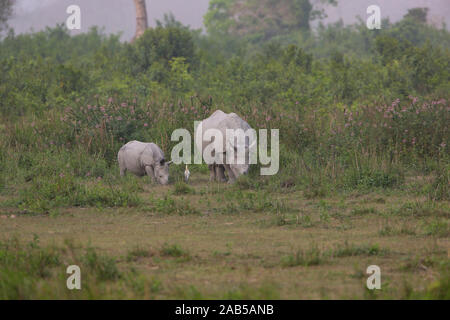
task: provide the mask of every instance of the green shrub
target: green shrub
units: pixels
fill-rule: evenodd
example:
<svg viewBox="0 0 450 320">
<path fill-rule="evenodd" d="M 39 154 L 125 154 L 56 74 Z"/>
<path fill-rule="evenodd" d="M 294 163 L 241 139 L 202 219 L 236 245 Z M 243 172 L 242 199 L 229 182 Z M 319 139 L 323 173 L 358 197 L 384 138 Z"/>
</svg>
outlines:
<svg viewBox="0 0 450 320">
<path fill-rule="evenodd" d="M 449 221 L 436 219 L 426 224 L 424 227 L 425 234 L 437 237 L 449 237 L 450 235 L 450 226 L 448 222 Z"/>
<path fill-rule="evenodd" d="M 164 198 L 154 200 L 153 202 L 155 207 L 155 210 L 160 213 L 167 214 L 189 215 L 192 214 L 199 214 L 200 212 L 196 209 L 191 206 L 185 201 L 183 199 L 179 200 L 174 199 L 169 196 L 165 196 Z"/>
<path fill-rule="evenodd" d="M 350 172 L 346 177 L 346 186 L 352 188 L 360 187 L 365 188 L 389 188 L 397 186 L 401 184 L 404 179 L 403 175 L 398 172 L 387 172 L 379 170 L 374 170 L 366 169 L 361 171 L 355 170 Z"/>
<path fill-rule="evenodd" d="M 285 267 L 306 266 L 314 266 L 323 264 L 327 262 L 327 258 L 325 254 L 319 249 L 317 245 L 312 245 L 307 251 L 301 250 L 297 250 L 296 253 L 288 255 L 282 258 L 281 264 Z"/>
<path fill-rule="evenodd" d="M 141 201 L 137 195 L 111 185 L 106 185 L 102 182 L 95 181 L 87 182 L 79 182 L 72 176 L 67 176 L 63 174 L 52 180 L 49 178 L 38 178 L 32 181 L 31 186 L 20 191 L 20 207 L 25 210 L 40 213 L 48 213 L 50 209 L 59 207 L 74 206 L 120 207 L 127 207 L 140 205 Z"/>
<path fill-rule="evenodd" d="M 161 251 L 161 255 L 165 256 L 176 257 L 188 256 L 189 254 L 178 245 L 176 244 L 168 245 L 170 244 L 166 243 L 162 246 L 160 253 Z"/>
<path fill-rule="evenodd" d="M 97 279 L 104 281 L 107 280 L 113 280 L 118 279 L 121 275 L 117 267 L 116 262 L 114 259 L 105 255 L 100 255 L 92 248 L 87 248 L 86 252 L 83 258 L 83 261 L 90 270 L 96 274 Z"/>
<path fill-rule="evenodd" d="M 182 195 L 191 194 L 195 193 L 195 190 L 185 183 L 183 182 L 178 182 L 174 184 L 174 189 L 173 193 L 176 195 Z"/>
<path fill-rule="evenodd" d="M 330 253 L 334 257 L 339 257 L 358 256 L 365 255 L 370 256 L 383 255 L 387 253 L 386 249 L 381 249 L 378 244 L 368 245 L 351 245 L 347 242 L 345 242 L 344 245 L 338 246 Z"/>
<path fill-rule="evenodd" d="M 152 254 L 149 250 L 138 246 L 131 250 L 127 253 L 126 260 L 129 262 L 138 260 L 139 258 L 143 258 L 151 256 Z"/>
<path fill-rule="evenodd" d="M 195 63 L 195 59 L 194 45 L 190 32 L 181 28 L 173 27 L 159 27 L 148 29 L 133 45 L 129 47 L 127 53 L 129 61 L 133 63 L 132 68 L 134 74 L 139 72 L 154 71 L 155 64 L 160 64 L 163 68 L 167 68 L 170 61 L 174 58 L 178 58 L 182 57 L 187 59 L 188 63 Z M 154 73 L 150 72 L 154 80 L 159 81 L 163 80 Z"/>
<path fill-rule="evenodd" d="M 433 180 L 428 192 L 428 198 L 433 201 L 446 200 L 450 200 L 450 170 L 443 168 L 445 169 L 440 169 L 435 172 Z"/>
</svg>

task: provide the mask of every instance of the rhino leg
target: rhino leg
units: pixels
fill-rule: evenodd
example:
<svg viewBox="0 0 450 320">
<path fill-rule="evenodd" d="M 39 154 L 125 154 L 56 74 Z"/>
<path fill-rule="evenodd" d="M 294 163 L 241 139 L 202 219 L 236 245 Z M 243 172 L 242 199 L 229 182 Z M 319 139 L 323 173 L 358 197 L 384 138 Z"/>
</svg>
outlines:
<svg viewBox="0 0 450 320">
<path fill-rule="evenodd" d="M 118 161 L 120 172 L 120 176 L 123 177 L 125 175 L 126 171 L 126 166 L 123 160 L 122 154 L 122 150 L 120 150 L 118 154 Z"/>
<path fill-rule="evenodd" d="M 216 165 L 215 170 L 216 177 L 217 181 L 221 182 L 225 182 L 226 180 L 225 173 L 225 169 L 223 165 Z"/>
<path fill-rule="evenodd" d="M 215 181 L 216 175 L 215 166 L 213 163 L 212 165 L 208 165 L 208 167 L 210 171 L 210 182 L 211 182 Z"/>
<path fill-rule="evenodd" d="M 229 165 L 225 164 L 225 166 L 224 164 L 225 170 L 228 176 L 228 183 L 234 183 L 236 179 L 236 178 Z"/>
<path fill-rule="evenodd" d="M 151 166 L 147 166 L 146 165 L 145 170 L 147 174 L 150 178 L 152 182 L 152 183 L 156 183 L 156 178 L 154 174 L 154 168 Z"/>
</svg>

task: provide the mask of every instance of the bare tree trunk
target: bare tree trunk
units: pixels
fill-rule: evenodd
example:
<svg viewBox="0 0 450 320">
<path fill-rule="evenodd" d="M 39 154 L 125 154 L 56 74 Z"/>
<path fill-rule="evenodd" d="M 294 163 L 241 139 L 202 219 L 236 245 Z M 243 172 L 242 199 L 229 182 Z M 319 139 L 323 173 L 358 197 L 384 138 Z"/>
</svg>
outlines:
<svg viewBox="0 0 450 320">
<path fill-rule="evenodd" d="M 136 32 L 132 42 L 139 38 L 144 32 L 148 27 L 148 21 L 146 7 L 145 0 L 134 0 L 134 2 L 136 9 Z"/>
</svg>

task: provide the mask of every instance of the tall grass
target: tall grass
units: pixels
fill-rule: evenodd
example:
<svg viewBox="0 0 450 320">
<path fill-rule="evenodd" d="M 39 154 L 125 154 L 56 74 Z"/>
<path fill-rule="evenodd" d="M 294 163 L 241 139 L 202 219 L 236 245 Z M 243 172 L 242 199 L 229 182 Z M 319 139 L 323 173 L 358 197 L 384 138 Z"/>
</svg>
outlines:
<svg viewBox="0 0 450 320">
<path fill-rule="evenodd" d="M 280 172 L 274 177 L 259 177 L 258 170 L 251 170 L 252 179 L 239 181 L 240 188 L 268 188 L 273 191 L 294 187 L 306 190 L 306 197 L 322 197 L 337 190 L 354 189 L 392 188 L 402 185 L 405 174 L 412 171 L 435 171 L 435 179 L 428 189 L 429 197 L 433 200 L 448 199 L 448 139 L 449 105 L 444 99 L 429 102 L 414 98 L 409 101 L 395 101 L 391 104 L 364 106 L 358 108 L 321 110 L 323 117 L 318 116 L 318 111 L 312 108 L 304 110 L 300 119 L 298 111 L 290 110 L 277 114 L 265 106 L 241 108 L 240 116 L 249 121 L 253 128 L 279 128 L 281 133 L 280 160 Z M 163 148 L 168 157 L 175 142 L 170 141 L 170 133 L 177 128 L 185 128 L 193 132 L 193 121 L 205 118 L 219 106 L 202 104 L 202 99 L 198 98 L 172 103 L 161 100 L 117 102 L 113 99 L 97 97 L 93 104 L 83 105 L 77 103 L 60 114 L 56 110 L 49 111 L 44 118 L 23 118 L 20 122 L 3 124 L 1 128 L 0 192 L 15 192 L 19 195 L 21 205 L 32 210 L 45 210 L 53 206 L 123 206 L 136 205 L 140 202 L 135 195 L 120 187 L 113 187 L 96 179 L 117 174 L 116 155 L 121 145 L 130 140 L 136 139 L 155 142 Z M 230 107 L 225 107 L 224 111 L 235 111 Z"/>
</svg>

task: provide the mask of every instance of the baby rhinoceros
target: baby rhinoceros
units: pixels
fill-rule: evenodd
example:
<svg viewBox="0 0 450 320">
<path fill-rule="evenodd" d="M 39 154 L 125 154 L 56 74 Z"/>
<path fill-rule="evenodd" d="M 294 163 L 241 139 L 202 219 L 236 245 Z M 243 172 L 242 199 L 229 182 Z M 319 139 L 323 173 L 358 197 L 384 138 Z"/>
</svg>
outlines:
<svg viewBox="0 0 450 320">
<path fill-rule="evenodd" d="M 167 185 L 169 181 L 169 166 L 173 161 L 167 162 L 165 159 L 163 151 L 154 143 L 145 143 L 137 141 L 131 141 L 124 145 L 118 152 L 118 161 L 120 169 L 120 175 L 123 176 L 128 171 L 138 176 L 148 175 L 154 183 L 156 181 L 163 185 Z"/>
</svg>

